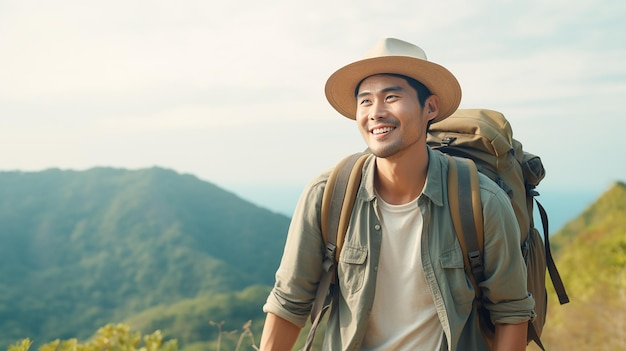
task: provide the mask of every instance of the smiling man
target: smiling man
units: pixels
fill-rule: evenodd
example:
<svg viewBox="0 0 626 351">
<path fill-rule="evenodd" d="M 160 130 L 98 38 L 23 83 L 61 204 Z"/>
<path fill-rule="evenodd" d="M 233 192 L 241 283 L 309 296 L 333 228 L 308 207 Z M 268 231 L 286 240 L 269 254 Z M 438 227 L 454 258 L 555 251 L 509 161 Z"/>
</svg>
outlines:
<svg viewBox="0 0 626 351">
<path fill-rule="evenodd" d="M 383 39 L 365 57 L 336 71 L 326 82 L 326 96 L 331 105 L 341 114 L 355 121 L 372 154 L 363 166 L 363 174 L 338 264 L 338 282 L 324 340 L 324 350 L 489 350 L 488 345 L 480 332 L 473 288 L 464 270 L 462 253 L 452 224 L 447 195 L 448 158 L 427 146 L 426 134 L 431 123 L 443 120 L 457 109 L 461 98 L 461 90 L 457 80 L 446 68 L 426 60 L 423 50 L 412 44 L 395 39 Z M 260 350 L 291 350 L 309 315 L 320 280 L 325 250 L 320 227 L 320 212 L 322 196 L 329 175 L 328 171 L 312 180 L 303 193 L 294 213 L 281 263 L 276 275 L 276 283 L 264 307 L 267 315 Z M 525 350 L 527 321 L 533 317 L 534 302 L 526 287 L 526 268 L 519 247 L 519 230 L 508 196 L 488 178 L 480 176 L 484 224 L 485 250 L 484 259 L 486 278 L 480 286 L 496 332 L 493 350 Z"/>
</svg>

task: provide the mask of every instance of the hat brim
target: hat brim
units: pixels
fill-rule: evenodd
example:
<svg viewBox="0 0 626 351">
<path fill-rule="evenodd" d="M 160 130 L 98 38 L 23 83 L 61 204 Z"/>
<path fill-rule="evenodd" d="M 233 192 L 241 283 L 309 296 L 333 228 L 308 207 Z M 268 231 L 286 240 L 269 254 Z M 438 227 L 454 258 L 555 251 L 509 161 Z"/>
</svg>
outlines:
<svg viewBox="0 0 626 351">
<path fill-rule="evenodd" d="M 328 101 L 339 113 L 348 118 L 356 119 L 356 106 L 355 89 L 362 80 L 370 76 L 387 73 L 404 75 L 413 78 L 425 85 L 433 95 L 437 95 L 440 101 L 439 112 L 433 121 L 438 122 L 449 116 L 458 108 L 461 98 L 461 89 L 459 83 L 452 73 L 445 68 L 435 63 L 428 61 L 406 56 L 384 56 L 365 59 L 344 66 L 331 75 L 326 83 L 325 92 Z"/>
</svg>

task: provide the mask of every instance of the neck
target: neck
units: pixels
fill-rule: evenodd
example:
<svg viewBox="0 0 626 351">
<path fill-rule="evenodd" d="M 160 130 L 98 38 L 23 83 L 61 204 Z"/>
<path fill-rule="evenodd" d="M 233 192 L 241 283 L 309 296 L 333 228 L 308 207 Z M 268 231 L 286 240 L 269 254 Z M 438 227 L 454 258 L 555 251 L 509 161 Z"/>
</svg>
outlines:
<svg viewBox="0 0 626 351">
<path fill-rule="evenodd" d="M 376 168 L 375 187 L 378 194 L 382 197 L 385 202 L 398 205 L 410 202 L 419 196 L 423 189 L 426 179 L 428 167 L 428 150 L 423 144 L 421 148 L 413 150 L 402 155 L 395 155 L 389 158 L 376 158 Z"/>
</svg>

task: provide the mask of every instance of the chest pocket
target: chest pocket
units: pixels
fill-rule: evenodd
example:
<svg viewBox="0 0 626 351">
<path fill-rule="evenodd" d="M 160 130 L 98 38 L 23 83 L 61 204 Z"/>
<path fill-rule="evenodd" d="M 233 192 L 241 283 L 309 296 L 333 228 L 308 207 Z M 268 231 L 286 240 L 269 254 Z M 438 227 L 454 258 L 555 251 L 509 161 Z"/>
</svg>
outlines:
<svg viewBox="0 0 626 351">
<path fill-rule="evenodd" d="M 353 294 L 359 291 L 362 287 L 366 269 L 366 264 L 368 253 L 367 249 L 365 247 L 343 246 L 339 259 L 338 272 L 340 286 L 343 292 Z"/>
<path fill-rule="evenodd" d="M 440 262 L 455 304 L 459 308 L 463 310 L 470 309 L 475 295 L 470 281 L 464 269 L 463 254 L 460 246 L 456 245 L 452 248 L 442 253 L 440 257 Z"/>
</svg>

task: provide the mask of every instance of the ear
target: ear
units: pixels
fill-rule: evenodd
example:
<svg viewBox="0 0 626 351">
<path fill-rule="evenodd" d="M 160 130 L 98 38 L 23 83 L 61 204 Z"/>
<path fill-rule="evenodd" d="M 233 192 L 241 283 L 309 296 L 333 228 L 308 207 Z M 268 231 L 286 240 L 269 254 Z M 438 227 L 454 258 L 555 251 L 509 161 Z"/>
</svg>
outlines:
<svg viewBox="0 0 626 351">
<path fill-rule="evenodd" d="M 425 118 L 426 121 L 430 121 L 437 117 L 439 113 L 439 97 L 435 95 L 430 95 L 426 100 L 424 104 L 424 108 Z"/>
</svg>

